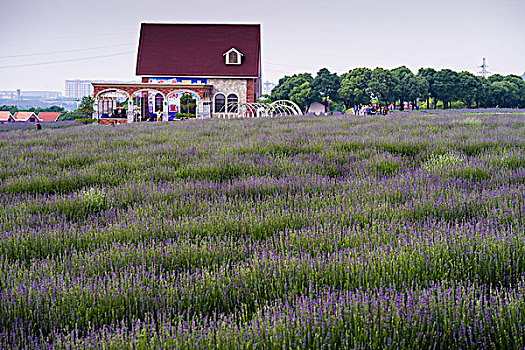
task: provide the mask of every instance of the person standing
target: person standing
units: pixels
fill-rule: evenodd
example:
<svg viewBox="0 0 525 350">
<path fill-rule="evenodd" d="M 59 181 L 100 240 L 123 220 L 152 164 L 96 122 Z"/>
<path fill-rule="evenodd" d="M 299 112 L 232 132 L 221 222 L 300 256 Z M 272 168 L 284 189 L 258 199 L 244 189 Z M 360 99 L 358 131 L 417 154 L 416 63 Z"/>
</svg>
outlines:
<svg viewBox="0 0 525 350">
<path fill-rule="evenodd" d="M 39 121 L 37 119 L 36 124 L 36 130 L 41 130 L 42 128 L 42 127 Z"/>
</svg>

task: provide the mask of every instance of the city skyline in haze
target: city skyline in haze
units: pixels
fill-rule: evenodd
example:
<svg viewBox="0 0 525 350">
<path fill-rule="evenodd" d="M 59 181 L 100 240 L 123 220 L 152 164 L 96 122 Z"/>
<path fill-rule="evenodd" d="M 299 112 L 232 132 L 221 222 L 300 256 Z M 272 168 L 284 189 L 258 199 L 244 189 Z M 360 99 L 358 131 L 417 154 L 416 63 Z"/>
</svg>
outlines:
<svg viewBox="0 0 525 350">
<path fill-rule="evenodd" d="M 138 81 L 135 71 L 140 23 L 238 23 L 261 24 L 262 46 L 262 80 L 276 83 L 282 76 L 305 72 L 315 74 L 322 67 L 341 74 L 357 67 L 380 67 L 390 69 L 404 65 L 416 73 L 418 68 L 426 67 L 478 73 L 484 56 L 490 73 L 522 75 L 525 71 L 525 47 L 522 36 L 525 31 L 525 2 L 518 0 L 458 0 L 428 1 L 402 0 L 395 2 L 380 0 L 367 2 L 332 0 L 323 2 L 309 1 L 278 1 L 254 2 L 235 0 L 214 1 L 196 0 L 191 3 L 176 1 L 158 1 L 154 3 L 115 0 L 109 1 L 94 0 L 90 2 L 51 0 L 45 2 L 22 0 L 0 4 L 0 10 L 6 15 L 0 25 L 2 49 L 0 53 L 0 90 L 43 90 L 64 91 L 66 79 Z"/>
</svg>

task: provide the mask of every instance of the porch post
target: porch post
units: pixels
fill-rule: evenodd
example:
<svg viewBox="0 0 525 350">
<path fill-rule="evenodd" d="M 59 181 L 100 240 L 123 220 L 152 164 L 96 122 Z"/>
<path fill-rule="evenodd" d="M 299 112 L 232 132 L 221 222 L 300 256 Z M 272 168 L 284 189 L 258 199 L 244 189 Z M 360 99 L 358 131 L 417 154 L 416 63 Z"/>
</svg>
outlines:
<svg viewBox="0 0 525 350">
<path fill-rule="evenodd" d="M 131 94 L 129 99 L 128 100 L 128 104 L 127 119 L 127 123 L 133 123 L 134 121 L 133 99 Z"/>
<path fill-rule="evenodd" d="M 167 122 L 168 120 L 167 102 L 167 98 L 164 98 L 163 101 L 162 117 L 162 121 Z"/>
<path fill-rule="evenodd" d="M 99 108 L 99 101 L 98 96 L 93 105 L 93 109 L 92 118 L 98 120 L 99 118 L 99 112 L 98 114 Z"/>
</svg>

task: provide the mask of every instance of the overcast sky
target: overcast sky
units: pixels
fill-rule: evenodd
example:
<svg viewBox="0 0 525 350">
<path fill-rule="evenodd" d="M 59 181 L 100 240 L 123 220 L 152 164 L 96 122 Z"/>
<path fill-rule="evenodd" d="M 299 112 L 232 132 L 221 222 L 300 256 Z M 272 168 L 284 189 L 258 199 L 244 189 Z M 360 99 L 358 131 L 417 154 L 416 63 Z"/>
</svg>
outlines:
<svg viewBox="0 0 525 350">
<path fill-rule="evenodd" d="M 376 67 L 393 68 L 404 64 L 416 73 L 419 67 L 447 68 L 478 72 L 483 56 L 487 58 L 490 73 L 522 75 L 525 71 L 525 0 L 335 0 L 313 1 L 269 0 L 256 2 L 247 0 L 174 0 L 170 1 L 98 0 L 83 1 L 69 0 L 0 0 L 0 11 L 3 15 L 0 24 L 0 90 L 43 90 L 64 91 L 65 79 L 114 80 L 136 80 L 135 65 L 140 23 L 261 23 L 263 80 L 275 82 L 282 76 L 302 72 L 316 73 L 322 66 L 341 74 L 355 67 Z"/>
</svg>

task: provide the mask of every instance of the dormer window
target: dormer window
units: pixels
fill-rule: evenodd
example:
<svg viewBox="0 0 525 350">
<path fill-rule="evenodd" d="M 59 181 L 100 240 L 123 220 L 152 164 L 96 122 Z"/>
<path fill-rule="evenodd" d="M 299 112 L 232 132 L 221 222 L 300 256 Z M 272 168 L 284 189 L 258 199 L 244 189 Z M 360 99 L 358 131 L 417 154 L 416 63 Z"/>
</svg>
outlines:
<svg viewBox="0 0 525 350">
<path fill-rule="evenodd" d="M 242 62 L 242 58 L 243 54 L 234 48 L 231 48 L 230 50 L 226 52 L 223 56 L 225 56 L 225 63 L 228 65 L 240 65 Z"/>
</svg>

